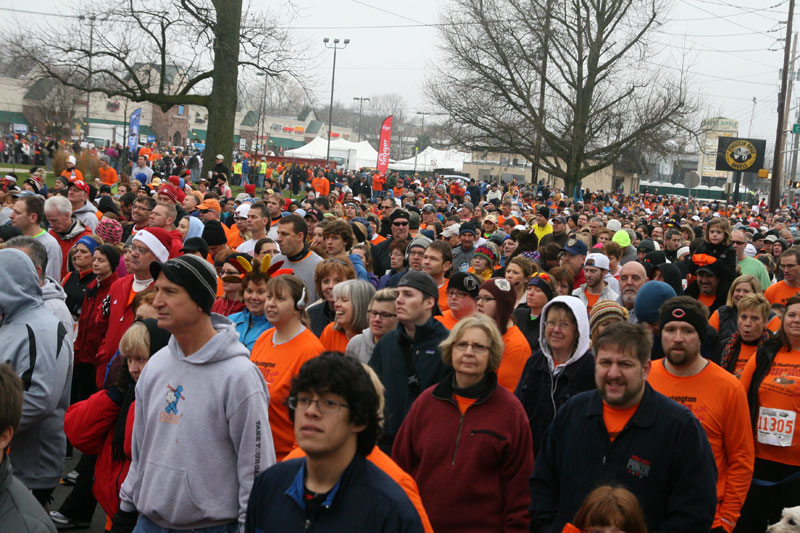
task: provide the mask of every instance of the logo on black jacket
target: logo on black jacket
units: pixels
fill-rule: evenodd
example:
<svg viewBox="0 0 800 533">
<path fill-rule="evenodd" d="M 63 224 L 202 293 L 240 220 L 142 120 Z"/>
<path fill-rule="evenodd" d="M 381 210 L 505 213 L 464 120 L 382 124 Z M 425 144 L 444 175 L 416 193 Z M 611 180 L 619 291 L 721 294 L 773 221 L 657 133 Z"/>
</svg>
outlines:
<svg viewBox="0 0 800 533">
<path fill-rule="evenodd" d="M 651 468 L 651 462 L 647 460 L 634 455 L 629 458 L 627 465 L 627 470 L 628 474 L 641 479 L 647 478 Z"/>
</svg>

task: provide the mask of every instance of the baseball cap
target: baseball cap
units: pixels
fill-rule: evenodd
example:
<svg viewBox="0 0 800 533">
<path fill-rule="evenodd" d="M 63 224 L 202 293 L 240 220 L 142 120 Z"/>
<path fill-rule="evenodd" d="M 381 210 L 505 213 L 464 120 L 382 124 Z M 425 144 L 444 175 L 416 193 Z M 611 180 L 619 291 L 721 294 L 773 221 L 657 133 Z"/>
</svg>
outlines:
<svg viewBox="0 0 800 533">
<path fill-rule="evenodd" d="M 81 190 L 87 194 L 91 193 L 90 192 L 90 189 L 88 185 L 82 180 L 76 180 L 69 183 L 68 188 L 71 187 L 75 187 Z"/>
<path fill-rule="evenodd" d="M 197 207 L 198 210 L 212 210 L 221 213 L 221 207 L 219 201 L 215 199 L 211 198 L 205 200 L 199 205 Z"/>
<path fill-rule="evenodd" d="M 312 208 L 305 212 L 304 218 L 311 217 L 318 221 L 322 218 L 322 214 L 319 210 L 315 208 Z"/>
<path fill-rule="evenodd" d="M 561 249 L 561 250 L 570 254 L 571 255 L 586 255 L 588 251 L 587 246 L 584 242 L 576 238 L 572 238 L 567 241 L 566 246 Z"/>
<path fill-rule="evenodd" d="M 438 288 L 433 278 L 425 272 L 411 270 L 403 276 L 398 283 L 397 287 L 408 287 L 418 290 L 427 296 L 433 297 L 434 299 L 438 301 Z"/>
<path fill-rule="evenodd" d="M 586 256 L 586 258 L 584 262 L 584 266 L 589 266 L 607 270 L 610 268 L 609 260 L 608 257 L 600 253 L 591 253 Z"/>
</svg>

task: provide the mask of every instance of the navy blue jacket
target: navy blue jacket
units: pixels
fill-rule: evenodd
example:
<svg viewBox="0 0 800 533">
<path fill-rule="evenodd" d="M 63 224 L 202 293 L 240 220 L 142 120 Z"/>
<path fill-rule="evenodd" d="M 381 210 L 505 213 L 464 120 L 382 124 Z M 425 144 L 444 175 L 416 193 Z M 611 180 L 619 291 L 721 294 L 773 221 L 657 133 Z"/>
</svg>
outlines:
<svg viewBox="0 0 800 533">
<path fill-rule="evenodd" d="M 575 396 L 563 405 L 545 436 L 542 449 L 536 457 L 534 471 L 530 481 L 532 498 L 531 509 L 531 532 L 561 532 L 564 524 L 572 519 L 589 492 L 601 484 L 622 485 L 636 495 L 643 509 L 648 529 L 651 533 L 706 533 L 710 530 L 717 506 L 716 491 L 717 473 L 713 455 L 704 430 L 690 410 L 653 390 L 648 383 L 639 407 L 623 429 L 611 443 L 603 420 L 602 400 L 599 391 L 588 391 Z"/>
<path fill-rule="evenodd" d="M 307 521 L 303 497 L 306 459 L 302 458 L 277 463 L 256 477 L 249 499 L 245 525 L 245 531 L 249 533 L 260 533 L 277 531 L 294 532 L 306 531 L 321 532 L 416 532 L 423 533 L 423 527 L 416 510 L 401 487 L 380 469 L 360 455 L 356 454 L 316 514 Z"/>
<path fill-rule="evenodd" d="M 414 340 L 410 338 L 402 324 L 382 337 L 375 347 L 369 364 L 375 371 L 385 388 L 385 402 L 383 435 L 379 443 L 381 449 L 390 455 L 393 439 L 410 409 L 412 404 L 423 390 L 438 383 L 451 368 L 442 362 L 439 344 L 449 336 L 449 330 L 433 317 L 424 324 L 416 327 Z M 409 354 L 416 372 L 417 384 L 410 384 L 405 354 Z"/>
</svg>

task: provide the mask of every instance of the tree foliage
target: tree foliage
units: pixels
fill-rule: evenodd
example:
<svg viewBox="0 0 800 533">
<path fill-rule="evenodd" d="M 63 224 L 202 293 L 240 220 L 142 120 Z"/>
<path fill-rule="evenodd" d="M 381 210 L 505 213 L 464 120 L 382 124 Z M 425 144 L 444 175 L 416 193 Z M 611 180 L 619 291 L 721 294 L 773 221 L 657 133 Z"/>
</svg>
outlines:
<svg viewBox="0 0 800 533">
<path fill-rule="evenodd" d="M 693 118 L 696 106 L 687 95 L 686 79 L 654 70 L 648 62 L 651 52 L 648 39 L 665 7 L 659 0 L 454 0 L 440 28 L 444 59 L 425 89 L 432 103 L 452 117 L 447 125 L 454 143 L 501 152 L 518 153 L 552 176 L 563 179 L 569 191 L 584 177 L 611 164 L 632 147 L 659 147 L 682 131 Z"/>
</svg>

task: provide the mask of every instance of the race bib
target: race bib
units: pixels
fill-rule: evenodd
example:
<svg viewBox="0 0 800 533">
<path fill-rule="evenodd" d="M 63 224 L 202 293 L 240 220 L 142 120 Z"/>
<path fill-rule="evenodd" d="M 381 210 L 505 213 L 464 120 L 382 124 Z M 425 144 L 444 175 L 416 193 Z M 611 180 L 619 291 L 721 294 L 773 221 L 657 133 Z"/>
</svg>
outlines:
<svg viewBox="0 0 800 533">
<path fill-rule="evenodd" d="M 796 415 L 796 411 L 785 410 L 772 408 L 760 407 L 757 429 L 757 441 L 762 444 L 785 447 L 791 446 L 795 429 Z"/>
</svg>

